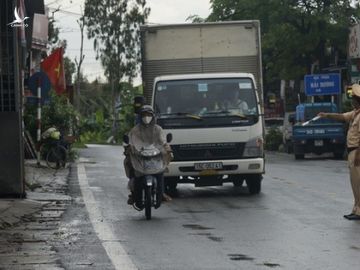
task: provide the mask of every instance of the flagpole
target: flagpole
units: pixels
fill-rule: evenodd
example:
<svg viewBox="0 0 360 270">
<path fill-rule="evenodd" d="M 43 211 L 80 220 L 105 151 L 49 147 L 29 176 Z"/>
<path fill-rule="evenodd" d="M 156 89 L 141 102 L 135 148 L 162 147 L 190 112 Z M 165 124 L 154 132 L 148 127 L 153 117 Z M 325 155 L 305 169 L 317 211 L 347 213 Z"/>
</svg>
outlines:
<svg viewBox="0 0 360 270">
<path fill-rule="evenodd" d="M 37 97 L 37 154 L 37 165 L 40 166 L 40 162 L 41 156 L 40 152 L 41 134 L 41 80 L 42 79 L 38 78 Z"/>
</svg>

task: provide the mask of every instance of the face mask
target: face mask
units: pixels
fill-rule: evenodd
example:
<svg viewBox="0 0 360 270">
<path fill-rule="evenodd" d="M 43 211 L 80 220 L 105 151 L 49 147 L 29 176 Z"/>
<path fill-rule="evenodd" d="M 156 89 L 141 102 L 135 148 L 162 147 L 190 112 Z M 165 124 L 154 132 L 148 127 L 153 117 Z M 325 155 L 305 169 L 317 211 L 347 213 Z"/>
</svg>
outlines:
<svg viewBox="0 0 360 270">
<path fill-rule="evenodd" d="M 150 122 L 151 122 L 153 117 L 151 116 L 144 116 L 143 118 L 142 116 L 142 120 L 144 124 L 150 124 Z"/>
</svg>

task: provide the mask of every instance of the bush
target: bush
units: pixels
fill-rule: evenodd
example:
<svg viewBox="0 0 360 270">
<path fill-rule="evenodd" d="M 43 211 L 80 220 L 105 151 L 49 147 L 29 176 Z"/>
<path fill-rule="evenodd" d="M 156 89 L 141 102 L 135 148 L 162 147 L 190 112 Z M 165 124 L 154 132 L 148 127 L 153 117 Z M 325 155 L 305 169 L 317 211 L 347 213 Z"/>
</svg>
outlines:
<svg viewBox="0 0 360 270">
<path fill-rule="evenodd" d="M 56 127 L 64 135 L 68 135 L 70 131 L 76 132 L 76 122 L 77 116 L 76 112 L 65 96 L 58 96 L 52 92 L 50 94 L 50 102 L 47 104 L 42 106 L 42 117 L 41 124 L 42 132 L 51 127 Z M 36 132 L 37 128 L 36 124 L 37 112 L 37 105 L 26 104 L 24 112 L 24 121 L 26 129 L 30 132 L 31 135 L 35 140 L 36 136 Z"/>
<path fill-rule="evenodd" d="M 100 144 L 106 143 L 106 141 L 108 137 L 109 136 L 105 134 L 101 131 L 88 131 L 83 133 L 82 133 L 79 138 L 79 142 L 83 144 L 89 143 Z"/>
<path fill-rule="evenodd" d="M 110 136 L 111 130 L 111 124 L 109 119 L 105 119 L 103 109 L 98 109 L 97 111 L 87 118 L 81 118 L 79 130 L 80 132 L 79 140 L 79 144 L 83 145 L 87 143 L 97 143 L 104 144 Z"/>
<path fill-rule="evenodd" d="M 268 133 L 265 138 L 265 149 L 268 150 L 273 151 L 277 151 L 282 143 L 282 138 L 283 134 L 276 128 L 270 128 L 269 132 Z"/>
</svg>

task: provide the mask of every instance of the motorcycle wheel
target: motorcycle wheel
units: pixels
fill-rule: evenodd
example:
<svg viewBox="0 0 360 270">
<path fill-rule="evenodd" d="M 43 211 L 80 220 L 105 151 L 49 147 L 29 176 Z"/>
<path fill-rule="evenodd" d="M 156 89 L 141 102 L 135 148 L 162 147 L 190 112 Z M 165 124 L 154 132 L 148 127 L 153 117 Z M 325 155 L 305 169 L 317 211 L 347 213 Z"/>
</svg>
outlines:
<svg viewBox="0 0 360 270">
<path fill-rule="evenodd" d="M 151 218 L 151 214 L 152 200 L 151 191 L 152 187 L 150 186 L 146 186 L 145 191 L 145 215 L 147 220 L 150 220 Z"/>
</svg>

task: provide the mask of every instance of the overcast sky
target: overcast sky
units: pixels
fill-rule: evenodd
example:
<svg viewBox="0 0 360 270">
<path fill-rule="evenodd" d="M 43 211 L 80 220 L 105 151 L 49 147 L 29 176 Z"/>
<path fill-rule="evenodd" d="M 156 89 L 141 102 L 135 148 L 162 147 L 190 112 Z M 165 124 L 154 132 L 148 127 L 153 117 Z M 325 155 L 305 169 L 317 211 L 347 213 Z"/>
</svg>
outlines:
<svg viewBox="0 0 360 270">
<path fill-rule="evenodd" d="M 210 5 L 209 0 L 147 0 L 147 5 L 152 9 L 148 19 L 149 23 L 169 24 L 174 23 L 184 23 L 189 15 L 198 15 L 201 17 L 207 17 L 210 13 Z M 58 26 L 60 29 L 60 39 L 67 39 L 68 45 L 65 55 L 74 60 L 77 55 L 78 58 L 80 51 L 80 34 L 79 27 L 76 21 L 79 17 L 81 10 L 80 6 L 84 7 L 84 0 L 45 0 L 45 4 L 50 8 L 49 16 L 51 16 L 53 9 L 60 7 L 60 11 L 56 12 L 54 16 Z M 85 37 L 84 44 L 84 51 L 85 57 L 82 68 L 83 73 L 87 76 L 90 81 L 94 80 L 97 77 L 104 77 L 100 63 L 95 58 L 95 54 L 93 50 L 93 43 Z M 138 79 L 136 83 L 140 83 L 140 79 Z"/>
</svg>

